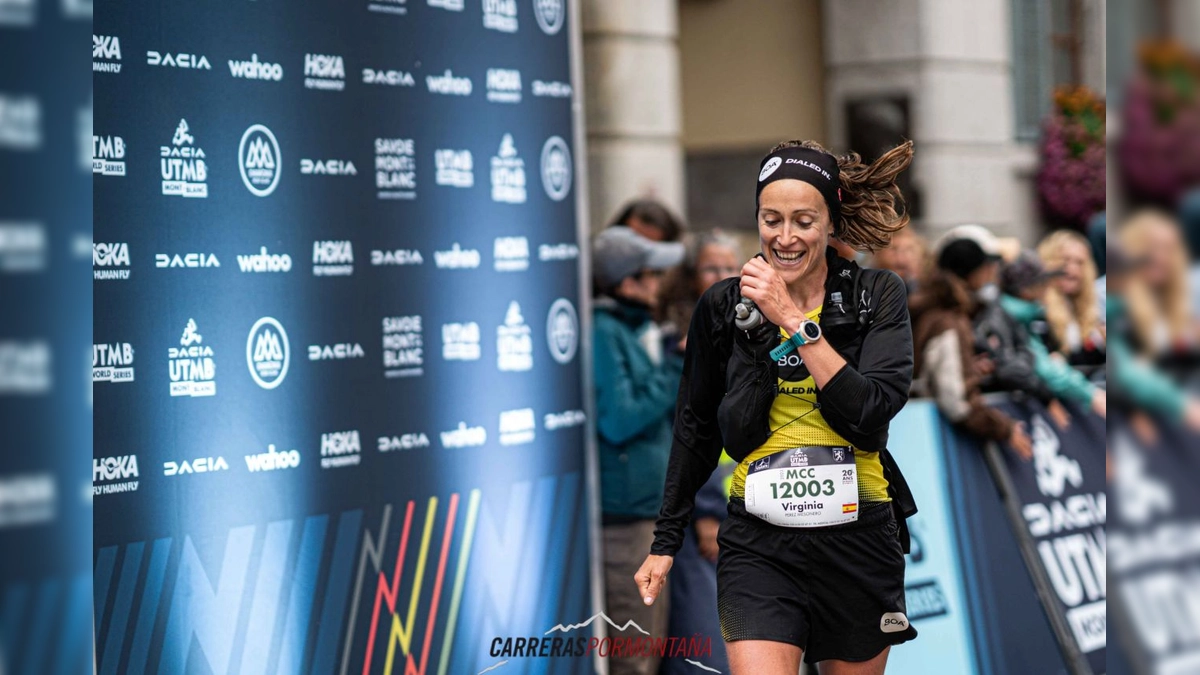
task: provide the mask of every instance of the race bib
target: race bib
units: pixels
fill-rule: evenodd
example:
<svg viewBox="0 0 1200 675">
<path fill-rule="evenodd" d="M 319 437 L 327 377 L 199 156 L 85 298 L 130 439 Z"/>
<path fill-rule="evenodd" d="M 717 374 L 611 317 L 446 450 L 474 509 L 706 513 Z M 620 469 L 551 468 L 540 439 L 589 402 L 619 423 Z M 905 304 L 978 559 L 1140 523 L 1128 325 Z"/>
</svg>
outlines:
<svg viewBox="0 0 1200 675">
<path fill-rule="evenodd" d="M 781 451 L 750 463 L 745 481 L 744 501 L 748 512 L 773 525 L 801 528 L 828 526 L 857 521 L 858 515 L 858 488 L 857 471 L 852 448 L 813 446 Z"/>
</svg>

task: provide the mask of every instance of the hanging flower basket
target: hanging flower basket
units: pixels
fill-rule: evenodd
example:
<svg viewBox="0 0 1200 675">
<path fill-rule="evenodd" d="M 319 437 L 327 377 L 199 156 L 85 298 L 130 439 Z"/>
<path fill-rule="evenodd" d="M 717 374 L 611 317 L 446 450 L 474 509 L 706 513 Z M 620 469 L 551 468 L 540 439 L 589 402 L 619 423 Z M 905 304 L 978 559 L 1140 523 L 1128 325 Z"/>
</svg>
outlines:
<svg viewBox="0 0 1200 675">
<path fill-rule="evenodd" d="M 1139 50 L 1139 67 L 1124 94 L 1119 159 L 1120 175 L 1125 188 L 1134 200 L 1172 207 L 1185 191 L 1200 184 L 1200 60 L 1176 42 L 1156 42 L 1143 45 Z"/>
<path fill-rule="evenodd" d="M 1054 95 L 1054 106 L 1044 125 L 1040 149 L 1041 163 L 1037 178 L 1037 188 L 1042 212 L 1048 220 L 1060 225 L 1082 228 L 1089 217 L 1105 208 L 1105 103 L 1095 93 L 1085 87 L 1071 86 L 1057 89 Z"/>
</svg>

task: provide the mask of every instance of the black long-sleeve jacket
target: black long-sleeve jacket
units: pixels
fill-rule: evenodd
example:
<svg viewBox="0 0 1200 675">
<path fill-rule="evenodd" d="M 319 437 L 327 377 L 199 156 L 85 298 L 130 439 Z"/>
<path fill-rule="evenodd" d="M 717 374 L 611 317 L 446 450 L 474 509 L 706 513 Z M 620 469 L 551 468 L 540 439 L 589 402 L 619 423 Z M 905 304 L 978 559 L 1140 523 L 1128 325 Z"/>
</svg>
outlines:
<svg viewBox="0 0 1200 675">
<path fill-rule="evenodd" d="M 768 354 L 778 343 L 779 327 L 766 320 L 753 331 L 741 331 L 734 326 L 735 307 L 740 298 L 740 279 L 734 277 L 713 285 L 700 300 L 692 317 L 677 403 L 673 439 L 664 493 L 651 554 L 674 555 L 681 545 L 697 492 L 716 467 L 722 448 L 739 463 L 769 437 L 769 413 L 777 392 L 777 364 Z M 910 490 L 886 448 L 890 421 L 907 402 L 913 367 L 912 337 L 905 286 L 891 271 L 864 269 L 827 248 L 826 255 L 829 270 L 821 319 L 823 337 L 848 362 L 816 395 L 823 417 L 832 429 L 858 449 L 880 454 L 901 533 L 901 543 L 907 552 L 908 536 L 903 520 L 917 511 Z"/>
</svg>

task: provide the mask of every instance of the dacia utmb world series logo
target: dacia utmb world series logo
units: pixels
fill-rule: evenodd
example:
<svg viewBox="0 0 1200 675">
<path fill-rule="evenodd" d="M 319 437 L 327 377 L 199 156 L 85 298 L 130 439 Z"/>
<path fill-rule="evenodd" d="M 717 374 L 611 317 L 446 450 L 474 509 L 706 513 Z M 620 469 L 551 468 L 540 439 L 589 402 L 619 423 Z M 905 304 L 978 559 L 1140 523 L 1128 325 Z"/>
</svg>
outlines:
<svg viewBox="0 0 1200 675">
<path fill-rule="evenodd" d="M 189 319 L 181 336 L 178 347 L 169 347 L 168 352 L 170 384 L 170 394 L 173 398 L 177 396 L 200 397 L 214 396 L 216 392 L 214 351 L 210 345 L 205 344 L 194 319 Z"/>
<path fill-rule="evenodd" d="M 162 194 L 166 195 L 196 198 L 204 198 L 208 196 L 206 155 L 203 149 L 195 144 L 195 139 L 186 120 L 181 119 L 172 137 L 171 145 L 160 146 L 160 164 L 162 180 Z"/>
</svg>

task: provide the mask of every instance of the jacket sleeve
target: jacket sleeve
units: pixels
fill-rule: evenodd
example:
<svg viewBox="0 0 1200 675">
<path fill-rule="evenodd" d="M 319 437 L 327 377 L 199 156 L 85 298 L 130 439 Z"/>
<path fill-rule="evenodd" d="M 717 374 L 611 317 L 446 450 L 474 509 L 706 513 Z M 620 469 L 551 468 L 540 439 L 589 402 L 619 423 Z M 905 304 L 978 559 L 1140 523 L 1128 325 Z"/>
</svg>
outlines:
<svg viewBox="0 0 1200 675">
<path fill-rule="evenodd" d="M 718 406 L 725 393 L 723 366 L 717 341 L 722 336 L 714 329 L 723 319 L 715 306 L 715 299 L 726 284 L 717 284 L 702 296 L 693 315 L 688 333 L 683 374 L 679 386 L 674 428 L 674 434 L 664 490 L 663 502 L 657 522 L 651 553 L 657 555 L 674 555 L 682 545 L 685 531 L 688 526 L 697 493 L 711 475 L 720 458 L 722 443 L 717 417 Z"/>
<path fill-rule="evenodd" d="M 854 431 L 863 434 L 871 434 L 888 424 L 906 403 L 912 379 L 913 361 L 913 342 L 905 288 L 902 281 L 893 272 L 883 272 L 873 293 L 875 305 L 873 322 L 864 336 L 857 369 L 845 365 L 822 389 L 822 403 L 847 422 Z"/>
<path fill-rule="evenodd" d="M 966 383 L 967 371 L 962 361 L 962 350 L 955 329 L 948 329 L 929 340 L 925 347 L 922 360 L 930 391 L 941 413 L 953 424 L 976 436 L 999 441 L 1008 441 L 1014 421 L 1002 412 L 986 405 L 981 396 L 969 394 Z"/>
<path fill-rule="evenodd" d="M 658 424 L 670 411 L 675 402 L 676 387 L 679 381 L 678 367 L 670 367 L 673 360 L 667 359 L 663 367 L 642 373 L 635 373 L 625 354 L 626 338 L 613 329 L 612 323 L 596 323 L 594 359 L 597 413 L 597 429 L 600 436 L 613 444 L 622 444 L 635 437 L 651 425 Z"/>
<path fill-rule="evenodd" d="M 1030 348 L 1035 356 L 1035 368 L 1037 374 L 1055 396 L 1075 402 L 1085 407 L 1089 406 L 1097 388 L 1083 374 L 1064 361 L 1052 357 L 1040 339 L 1032 338 L 1030 342 Z"/>
<path fill-rule="evenodd" d="M 1039 376 L 1036 370 L 1036 356 L 1031 348 L 1030 339 L 1021 325 L 1011 325 L 1012 344 L 999 351 L 991 353 L 995 369 L 990 378 L 994 389 L 1008 391 L 1021 391 L 1045 403 L 1049 403 L 1056 395 Z"/>
</svg>

